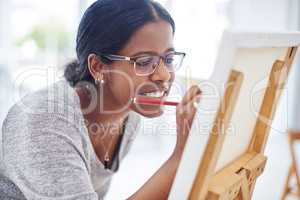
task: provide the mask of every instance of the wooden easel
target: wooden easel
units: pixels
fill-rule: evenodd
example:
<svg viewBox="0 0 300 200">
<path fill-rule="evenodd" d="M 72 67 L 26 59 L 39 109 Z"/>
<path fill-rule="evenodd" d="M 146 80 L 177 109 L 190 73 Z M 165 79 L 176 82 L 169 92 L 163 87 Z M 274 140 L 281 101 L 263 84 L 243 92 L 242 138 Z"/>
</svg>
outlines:
<svg viewBox="0 0 300 200">
<path fill-rule="evenodd" d="M 263 100 L 253 133 L 252 139 L 247 151 L 237 159 L 219 171 L 215 172 L 216 163 L 219 157 L 226 134 L 226 129 L 231 118 L 243 79 L 243 73 L 236 71 L 232 71 L 228 80 L 226 90 L 215 121 L 215 125 L 211 133 L 201 162 L 199 166 L 193 186 L 189 196 L 190 200 L 233 200 L 237 199 L 246 200 L 251 199 L 255 184 L 257 178 L 263 173 L 267 158 L 263 155 L 269 134 L 270 127 L 266 122 L 267 119 L 270 123 L 273 119 L 275 111 L 281 92 L 285 85 L 291 66 L 298 47 L 291 47 L 288 51 L 284 61 L 276 60 L 273 65 L 269 78 L 268 85 Z"/>
<path fill-rule="evenodd" d="M 293 195 L 300 199 L 300 179 L 298 171 L 297 171 L 299 166 L 297 166 L 296 157 L 296 153 L 294 147 L 294 145 L 296 141 L 300 141 L 300 132 L 291 131 L 290 130 L 288 134 L 289 144 L 290 150 L 292 158 L 292 163 L 290 167 L 286 181 L 284 186 L 284 190 L 282 195 L 281 200 L 285 200 L 288 195 Z M 290 183 L 293 178 L 295 178 L 296 184 L 297 185 L 290 185 Z"/>
</svg>

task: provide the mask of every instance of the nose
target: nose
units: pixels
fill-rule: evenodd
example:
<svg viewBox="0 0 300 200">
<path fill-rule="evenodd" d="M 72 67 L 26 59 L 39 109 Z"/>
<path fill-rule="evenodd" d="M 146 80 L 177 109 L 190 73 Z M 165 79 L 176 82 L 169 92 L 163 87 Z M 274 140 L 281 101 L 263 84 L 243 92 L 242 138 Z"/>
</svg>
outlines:
<svg viewBox="0 0 300 200">
<path fill-rule="evenodd" d="M 164 63 L 162 59 L 161 59 L 158 66 L 156 68 L 154 72 L 151 77 L 152 80 L 155 81 L 159 81 L 166 82 L 170 80 L 171 79 L 171 75 Z"/>
</svg>

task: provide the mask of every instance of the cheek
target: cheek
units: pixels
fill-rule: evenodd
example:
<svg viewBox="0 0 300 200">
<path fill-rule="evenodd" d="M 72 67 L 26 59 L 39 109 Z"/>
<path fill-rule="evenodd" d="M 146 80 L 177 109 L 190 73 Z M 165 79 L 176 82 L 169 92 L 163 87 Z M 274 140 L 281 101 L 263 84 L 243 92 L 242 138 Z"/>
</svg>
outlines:
<svg viewBox="0 0 300 200">
<path fill-rule="evenodd" d="M 131 66 L 124 65 L 125 66 L 119 66 L 117 70 L 117 66 L 112 68 L 109 73 L 110 73 L 109 87 L 112 94 L 119 103 L 124 104 L 128 103 L 134 95 L 135 93 L 135 74 L 133 74 L 132 70 L 127 68 Z M 122 67 L 123 71 L 119 69 Z"/>
<path fill-rule="evenodd" d="M 171 86 L 172 86 L 174 82 L 176 77 L 175 74 L 176 73 L 171 73 L 171 76 L 169 81 L 170 85 Z"/>
<path fill-rule="evenodd" d="M 170 82 L 173 83 L 176 77 L 175 73 L 173 72 L 171 72 L 171 75 Z"/>
</svg>

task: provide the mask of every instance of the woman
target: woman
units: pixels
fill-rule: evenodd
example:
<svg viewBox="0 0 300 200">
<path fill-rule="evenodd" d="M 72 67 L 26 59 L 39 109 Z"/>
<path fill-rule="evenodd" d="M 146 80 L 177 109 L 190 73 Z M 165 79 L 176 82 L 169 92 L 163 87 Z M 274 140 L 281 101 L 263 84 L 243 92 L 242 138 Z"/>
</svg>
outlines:
<svg viewBox="0 0 300 200">
<path fill-rule="evenodd" d="M 143 96 L 161 99 L 168 95 L 170 88 L 175 76 L 175 71 L 181 64 L 185 54 L 174 51 L 173 41 L 175 29 L 175 24 L 168 12 L 157 3 L 150 0 L 98 0 L 87 9 L 80 23 L 77 36 L 77 54 L 78 60 L 68 65 L 65 70 L 65 81 L 60 81 L 47 88 L 26 96 L 18 103 L 11 108 L 3 124 L 3 152 L 2 189 L 6 194 L 19 199 L 103 199 L 108 189 L 112 175 L 117 171 L 120 162 L 128 152 L 138 128 L 140 115 L 147 117 L 157 117 L 163 113 L 162 107 L 155 105 L 141 105 L 132 100 L 137 96 Z M 177 129 L 177 142 L 174 151 L 170 157 L 154 175 L 136 192 L 128 199 L 166 199 L 176 172 L 190 127 L 196 110 L 195 103 L 199 101 L 200 89 L 196 86 L 192 86 L 178 106 L 176 111 Z"/>
</svg>

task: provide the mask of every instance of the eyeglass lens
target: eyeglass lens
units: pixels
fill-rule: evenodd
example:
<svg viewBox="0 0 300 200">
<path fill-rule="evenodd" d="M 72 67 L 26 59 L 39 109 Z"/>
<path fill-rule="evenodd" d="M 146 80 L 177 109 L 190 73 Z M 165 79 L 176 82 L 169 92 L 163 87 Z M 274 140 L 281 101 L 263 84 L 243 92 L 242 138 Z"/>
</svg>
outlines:
<svg viewBox="0 0 300 200">
<path fill-rule="evenodd" d="M 144 57 L 140 57 L 135 60 L 135 70 L 137 74 L 142 75 L 148 75 L 154 72 L 156 68 L 160 63 L 161 57 L 159 56 L 142 56 Z M 165 56 L 163 58 L 164 63 L 167 68 L 169 72 L 173 72 L 177 70 L 178 70 L 182 63 L 183 57 L 184 56 L 180 54 L 176 54 L 172 53 Z"/>
</svg>

